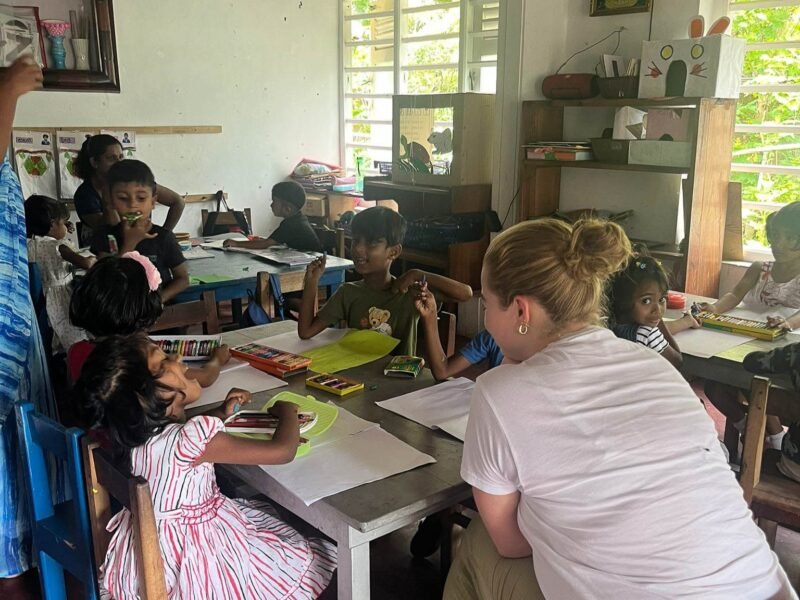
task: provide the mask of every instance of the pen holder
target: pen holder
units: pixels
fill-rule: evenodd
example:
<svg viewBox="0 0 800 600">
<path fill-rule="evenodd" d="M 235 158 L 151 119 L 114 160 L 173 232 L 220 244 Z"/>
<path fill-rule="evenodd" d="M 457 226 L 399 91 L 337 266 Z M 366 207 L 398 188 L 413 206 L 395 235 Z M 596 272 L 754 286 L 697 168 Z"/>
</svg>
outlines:
<svg viewBox="0 0 800 600">
<path fill-rule="evenodd" d="M 615 77 L 601 78 L 598 80 L 599 90 L 602 97 L 610 99 L 619 98 L 638 98 L 639 76 L 623 76 L 621 77 Z"/>
</svg>

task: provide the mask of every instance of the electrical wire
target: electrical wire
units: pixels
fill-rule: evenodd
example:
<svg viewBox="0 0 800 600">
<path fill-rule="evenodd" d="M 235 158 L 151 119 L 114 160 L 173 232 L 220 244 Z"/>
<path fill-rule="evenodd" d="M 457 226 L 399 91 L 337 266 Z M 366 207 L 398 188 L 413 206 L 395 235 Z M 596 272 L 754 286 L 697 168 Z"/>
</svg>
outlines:
<svg viewBox="0 0 800 600">
<path fill-rule="evenodd" d="M 511 202 L 510 202 L 506 213 L 501 223 L 501 230 L 505 227 L 505 223 L 508 218 L 512 208 L 514 206 L 515 202 L 521 191 L 521 185 L 520 185 L 512 198 Z"/>
<path fill-rule="evenodd" d="M 619 47 L 621 39 L 621 33 L 626 28 L 621 26 L 610 33 L 609 34 L 593 44 L 574 53 L 559 66 L 555 73 L 558 74 L 563 67 L 576 56 L 593 48 L 615 35 L 617 35 L 617 43 L 612 53 L 613 54 Z"/>
</svg>

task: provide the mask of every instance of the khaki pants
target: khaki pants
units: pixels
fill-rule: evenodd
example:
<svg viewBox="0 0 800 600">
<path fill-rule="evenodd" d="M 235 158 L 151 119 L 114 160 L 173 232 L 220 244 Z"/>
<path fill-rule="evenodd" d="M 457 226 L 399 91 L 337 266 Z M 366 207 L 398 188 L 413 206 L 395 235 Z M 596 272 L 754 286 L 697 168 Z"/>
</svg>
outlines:
<svg viewBox="0 0 800 600">
<path fill-rule="evenodd" d="M 500 557 L 480 518 L 474 518 L 464 533 L 445 585 L 443 600 L 545 600 L 536 579 L 531 557 L 513 559 Z"/>
</svg>

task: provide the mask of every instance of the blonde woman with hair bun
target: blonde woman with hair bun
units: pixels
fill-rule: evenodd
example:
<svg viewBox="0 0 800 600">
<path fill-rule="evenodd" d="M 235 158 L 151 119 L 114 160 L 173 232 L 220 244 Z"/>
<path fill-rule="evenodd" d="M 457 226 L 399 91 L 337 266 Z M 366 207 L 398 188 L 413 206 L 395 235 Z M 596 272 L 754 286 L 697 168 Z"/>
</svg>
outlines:
<svg viewBox="0 0 800 600">
<path fill-rule="evenodd" d="M 714 426 L 685 380 L 663 357 L 636 343 L 620 339 L 600 324 L 605 282 L 629 260 L 632 247 L 620 226 L 602 221 L 582 221 L 572 226 L 556 220 L 544 219 L 518 224 L 495 238 L 485 255 L 481 280 L 486 327 L 506 357 L 505 363 L 477 378 L 465 440 L 461 475 L 471 486 L 480 515 L 465 532 L 445 587 L 445 600 L 498 599 L 682 598 L 725 599 L 798 598 L 753 519 L 719 445 Z"/>
</svg>

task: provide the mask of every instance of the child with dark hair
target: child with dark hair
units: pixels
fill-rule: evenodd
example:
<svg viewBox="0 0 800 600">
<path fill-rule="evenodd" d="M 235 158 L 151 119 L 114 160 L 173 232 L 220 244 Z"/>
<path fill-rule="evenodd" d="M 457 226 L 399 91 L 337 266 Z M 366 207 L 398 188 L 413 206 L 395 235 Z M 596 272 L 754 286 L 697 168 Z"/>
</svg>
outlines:
<svg viewBox="0 0 800 600">
<path fill-rule="evenodd" d="M 28 261 L 37 265 L 45 298 L 46 310 L 53 332 L 53 343 L 52 350 L 56 353 L 64 352 L 73 344 L 86 338 L 85 333 L 71 324 L 68 313 L 73 281 L 73 274 L 69 266 L 88 269 L 97 261 L 94 256 L 85 257 L 78 254 L 66 238 L 71 225 L 69 221 L 69 212 L 64 204 L 46 196 L 32 195 L 25 202 L 25 212 L 27 236 Z"/>
<path fill-rule="evenodd" d="M 228 498 L 218 490 L 214 469 L 214 463 L 263 465 L 288 463 L 294 459 L 300 439 L 297 404 L 277 401 L 270 411 L 279 421 L 272 440 L 258 440 L 226 434 L 222 420 L 250 401 L 250 392 L 234 388 L 226 396 L 221 406 L 210 413 L 187 418 L 184 411 L 202 395 L 200 386 L 180 361 L 167 355 L 140 334 L 130 336 L 109 338 L 100 343 L 88 360 L 74 389 L 80 401 L 93 406 L 100 426 L 107 430 L 116 448 L 127 452 L 132 475 L 146 477 L 152 492 L 168 597 L 190 598 L 316 598 L 327 588 L 336 567 L 336 547 L 324 539 L 306 538 L 278 518 L 268 503 Z M 124 508 L 109 524 L 113 533 L 101 571 L 101 589 L 113 598 L 134 599 L 141 593 L 136 557 L 131 538 L 136 535 L 130 512 Z"/>
<path fill-rule="evenodd" d="M 405 220 L 398 212 L 379 206 L 364 210 L 354 217 L 351 224 L 351 256 L 357 273 L 363 277 L 362 281 L 344 283 L 320 310 L 316 312 L 316 297 L 319 281 L 325 269 L 325 257 L 318 258 L 307 267 L 298 326 L 299 336 L 303 339 L 311 338 L 330 326 L 345 320 L 348 327 L 375 330 L 402 340 L 394 352 L 410 355 L 416 354 L 417 328 L 419 314 L 415 306 L 415 297 L 428 286 L 447 298 L 461 302 L 472 297 L 471 287 L 443 276 L 413 269 L 396 278 L 390 272 L 392 262 L 400 257 L 406 226 Z"/>
<path fill-rule="evenodd" d="M 123 147 L 117 138 L 106 133 L 88 137 L 84 142 L 75 160 L 76 175 L 84 181 L 77 189 L 74 195 L 75 207 L 82 225 L 80 243 L 85 246 L 91 243 L 94 230 L 109 225 L 116 225 L 119 221 L 119 217 L 111 205 L 102 199 L 107 193 L 107 176 L 110 168 L 116 163 L 124 159 Z M 158 185 L 154 194 L 158 203 L 170 207 L 164 225 L 164 229 L 173 230 L 180 218 L 184 209 L 184 202 L 182 197 L 168 188 Z"/>
<path fill-rule="evenodd" d="M 785 206 L 767 218 L 766 233 L 775 261 L 753 262 L 732 292 L 727 293 L 714 303 L 701 305 L 701 309 L 716 313 L 725 313 L 737 307 L 741 301 L 743 308 L 763 314 L 766 318 L 768 325 L 789 330 L 800 328 L 800 201 Z M 746 420 L 746 399 L 738 389 L 727 384 L 707 382 L 705 392 L 710 401 L 729 419 L 739 431 L 743 431 Z M 779 419 L 773 415 L 768 415 L 766 428 L 768 445 L 773 448 L 780 448 L 784 431 Z"/>
<path fill-rule="evenodd" d="M 274 185 L 272 189 L 272 199 L 271 208 L 274 215 L 284 220 L 266 239 L 260 238 L 247 241 L 226 240 L 223 246 L 237 248 L 264 249 L 281 244 L 300 251 L 321 251 L 322 247 L 306 216 L 301 211 L 306 201 L 305 191 L 298 183 L 291 181 L 284 181 Z"/>
<path fill-rule="evenodd" d="M 159 273 L 148 259 L 135 252 L 120 256 L 108 256 L 100 260 L 86 275 L 74 291 L 69 308 L 69 316 L 73 324 L 86 330 L 92 337 L 92 341 L 82 341 L 69 348 L 67 360 L 70 380 L 76 382 L 81 372 L 81 368 L 99 341 L 114 335 L 131 335 L 147 331 L 156 322 L 163 312 L 163 306 L 158 290 Z M 230 360 L 229 346 L 223 345 L 214 350 L 209 361 L 203 367 L 190 369 L 191 376 L 199 381 L 203 387 L 209 387 L 219 376 L 220 368 Z"/>
<path fill-rule="evenodd" d="M 117 253 L 124 254 L 134 250 L 149 258 L 158 269 L 163 286 L 159 291 L 163 302 L 170 300 L 189 285 L 189 276 L 183 255 L 173 233 L 166 229 L 152 223 L 151 217 L 155 202 L 156 184 L 153 174 L 149 167 L 141 161 L 129 159 L 115 163 L 109 170 L 106 177 L 112 205 L 123 220 L 115 226 L 108 226 L 96 230 L 92 242 L 91 249 L 99 257 Z"/>
<path fill-rule="evenodd" d="M 612 278 L 609 285 L 610 326 L 617 336 L 646 346 L 663 355 L 669 362 L 678 368 L 682 363 L 682 355 L 673 334 L 686 329 L 700 327 L 700 323 L 689 313 L 679 320 L 670 322 L 669 326 L 663 322 L 663 316 L 666 309 L 666 297 L 668 289 L 667 276 L 660 264 L 651 257 L 640 252 L 630 260 L 625 268 Z"/>
</svg>

